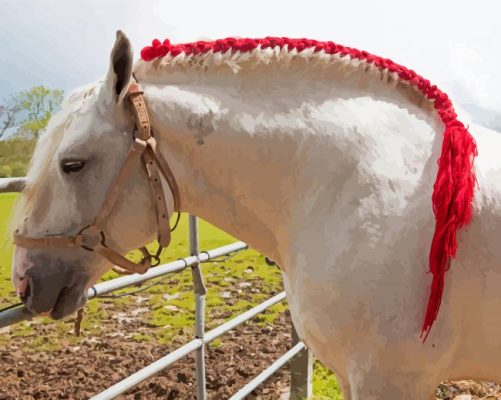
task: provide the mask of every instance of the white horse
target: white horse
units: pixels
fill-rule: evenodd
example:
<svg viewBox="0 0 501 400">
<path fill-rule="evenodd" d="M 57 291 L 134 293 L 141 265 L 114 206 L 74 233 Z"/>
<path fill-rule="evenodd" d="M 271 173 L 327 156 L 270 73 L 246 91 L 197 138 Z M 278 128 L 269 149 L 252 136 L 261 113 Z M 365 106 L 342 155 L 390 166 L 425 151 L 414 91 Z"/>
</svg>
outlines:
<svg viewBox="0 0 501 400">
<path fill-rule="evenodd" d="M 110 68 L 105 80 L 70 94 L 38 144 L 16 218 L 21 234 L 44 237 L 49 234 L 74 234 L 95 217 L 132 141 L 133 120 L 124 99 L 132 68 L 142 86 L 156 137 L 178 183 L 183 212 L 195 214 L 232 234 L 273 259 L 281 266 L 292 318 L 302 339 L 318 358 L 338 375 L 345 400 L 432 398 L 437 384 L 444 379 L 470 378 L 501 381 L 501 249 L 499 235 L 501 231 L 501 135 L 479 126 L 469 126 L 479 148 L 475 166 L 478 181 L 471 224 L 460 232 L 458 253 L 447 276 L 440 313 L 426 341 L 419 340 L 430 289 L 428 255 L 436 221 L 430 202 L 445 128 L 430 101 L 397 75 L 349 55 L 315 51 L 308 45 L 292 49 L 279 44 L 248 50 L 181 47 L 162 47 L 165 57 L 153 57 L 148 47 L 142 56 L 156 60 L 132 63 L 132 51 L 128 38 L 118 32 Z M 111 266 L 94 253 L 80 249 L 28 249 L 16 246 L 13 264 L 13 281 L 29 309 L 61 318 L 84 304 L 84 292 Z M 156 219 L 148 182 L 139 163 L 106 225 L 107 240 L 123 253 L 152 241 L 156 234 Z M 166 189 L 169 211 L 173 211 L 172 193 Z"/>
</svg>

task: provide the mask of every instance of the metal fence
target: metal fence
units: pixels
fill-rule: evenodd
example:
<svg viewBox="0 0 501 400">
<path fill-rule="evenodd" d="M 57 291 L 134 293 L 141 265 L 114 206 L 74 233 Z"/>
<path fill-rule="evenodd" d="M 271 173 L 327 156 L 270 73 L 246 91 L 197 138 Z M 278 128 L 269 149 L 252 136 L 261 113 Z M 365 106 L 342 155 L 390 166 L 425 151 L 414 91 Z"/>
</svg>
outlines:
<svg viewBox="0 0 501 400">
<path fill-rule="evenodd" d="M 200 264 L 228 254 L 247 249 L 246 243 L 240 242 L 205 251 L 199 251 L 198 222 L 196 217 L 189 215 L 189 256 L 175 261 L 152 268 L 144 274 L 135 274 L 121 277 L 94 285 L 88 292 L 89 299 L 134 285 L 140 284 L 154 278 L 181 271 L 191 266 L 195 299 L 195 317 L 194 338 L 165 356 L 94 396 L 92 400 L 112 399 L 132 388 L 144 380 L 165 369 L 175 362 L 195 351 L 195 365 L 197 400 L 207 399 L 206 384 L 205 345 L 285 299 L 285 291 L 276 295 L 209 331 L 205 331 L 205 300 L 206 290 Z M 291 373 L 290 399 L 306 399 L 312 394 L 312 356 L 299 339 L 293 327 L 292 348 L 284 354 L 250 381 L 230 398 L 232 400 L 243 399 L 289 361 Z M 32 315 L 25 307 L 19 306 L 0 313 L 0 328 L 25 320 L 31 319 Z M 24 178 L 0 178 L 0 192 L 20 192 L 24 186 Z"/>
</svg>

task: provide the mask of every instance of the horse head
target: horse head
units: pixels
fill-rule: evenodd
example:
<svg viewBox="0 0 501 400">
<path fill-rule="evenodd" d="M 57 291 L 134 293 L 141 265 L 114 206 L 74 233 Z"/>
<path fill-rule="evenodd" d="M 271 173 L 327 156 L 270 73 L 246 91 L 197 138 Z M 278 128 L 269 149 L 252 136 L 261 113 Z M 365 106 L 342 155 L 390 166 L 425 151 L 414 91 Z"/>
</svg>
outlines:
<svg viewBox="0 0 501 400">
<path fill-rule="evenodd" d="M 138 140 L 134 133 L 136 124 L 128 98 L 132 76 L 132 48 L 126 36 L 118 30 L 115 44 L 111 52 L 111 61 L 108 73 L 103 81 L 75 91 L 66 98 L 61 109 L 51 120 L 46 131 L 37 145 L 27 177 L 27 185 L 19 199 L 15 216 L 15 248 L 12 269 L 13 284 L 25 305 L 33 312 L 47 314 L 56 319 L 66 316 L 85 304 L 85 292 L 111 265 L 105 261 L 126 260 L 121 255 L 131 249 L 142 246 L 154 239 L 158 222 L 154 210 L 156 205 L 151 193 L 151 173 L 145 166 L 142 150 L 134 157 L 138 149 L 148 147 L 145 141 Z M 163 209 L 173 209 L 173 199 L 169 195 Z M 121 178 L 126 168 L 126 176 Z"/>
</svg>

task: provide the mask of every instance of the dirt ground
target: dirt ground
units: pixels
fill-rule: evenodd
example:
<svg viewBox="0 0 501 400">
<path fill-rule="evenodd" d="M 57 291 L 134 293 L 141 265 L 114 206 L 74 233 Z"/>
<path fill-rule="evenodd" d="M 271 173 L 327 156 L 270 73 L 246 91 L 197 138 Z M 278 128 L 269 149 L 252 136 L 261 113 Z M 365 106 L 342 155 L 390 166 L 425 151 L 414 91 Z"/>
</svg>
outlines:
<svg viewBox="0 0 501 400">
<path fill-rule="evenodd" d="M 22 341 L 14 344 L 7 350 L 0 352 L 0 399 L 86 399 L 164 355 L 182 343 L 176 342 L 169 346 L 159 346 L 153 342 L 143 343 L 130 342 L 121 334 L 122 328 L 117 326 L 117 330 L 101 338 L 90 338 L 82 340 L 79 346 L 72 346 L 50 353 L 44 352 L 29 354 L 24 354 L 19 348 L 23 346 Z M 210 399 L 226 399 L 261 370 L 273 362 L 276 357 L 286 351 L 290 345 L 290 338 L 288 316 L 283 316 L 275 327 L 259 327 L 254 324 L 247 324 L 226 334 L 218 347 L 209 346 L 206 356 L 207 368 L 207 387 Z M 166 370 L 136 387 L 120 398 L 125 399 L 195 399 L 194 357 L 189 356 L 174 364 L 170 369 Z M 286 391 L 289 384 L 287 370 L 285 368 L 276 374 L 262 387 L 255 392 L 255 397 L 261 399 L 279 399 L 281 393 Z"/>
<path fill-rule="evenodd" d="M 182 343 L 176 340 L 171 346 L 159 345 L 154 342 L 138 343 L 130 340 L 122 324 L 116 318 L 110 323 L 115 327 L 101 337 L 84 337 L 77 346 L 68 345 L 52 352 L 39 352 L 27 353 L 21 350 L 27 338 L 23 337 L 0 351 L 0 400 L 26 399 L 86 399 L 164 355 Z M 218 346 L 209 346 L 206 357 L 208 398 L 213 400 L 226 399 L 287 349 L 290 345 L 290 317 L 286 313 L 276 321 L 275 326 L 262 327 L 251 323 L 245 324 L 223 336 Z M 147 380 L 124 395 L 120 399 L 195 399 L 194 357 L 190 356 L 177 362 L 170 368 Z M 463 381 L 443 383 L 437 390 L 437 400 L 501 399 L 501 385 Z M 287 399 L 289 380 L 286 366 L 248 397 L 252 399 Z M 35 335 L 44 335 L 51 325 L 36 325 Z"/>
</svg>

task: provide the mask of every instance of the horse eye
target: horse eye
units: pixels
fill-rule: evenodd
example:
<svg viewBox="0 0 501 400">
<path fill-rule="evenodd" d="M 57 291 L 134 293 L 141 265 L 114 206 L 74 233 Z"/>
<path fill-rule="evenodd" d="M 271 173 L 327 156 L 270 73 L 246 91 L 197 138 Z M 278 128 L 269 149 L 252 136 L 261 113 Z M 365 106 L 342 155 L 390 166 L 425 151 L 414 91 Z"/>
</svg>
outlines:
<svg viewBox="0 0 501 400">
<path fill-rule="evenodd" d="M 61 168 L 64 173 L 67 174 L 80 171 L 85 165 L 85 161 L 81 160 L 62 160 L 61 163 Z"/>
</svg>

